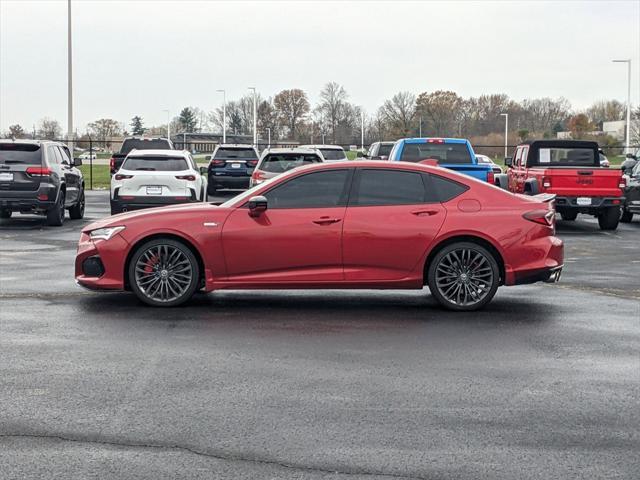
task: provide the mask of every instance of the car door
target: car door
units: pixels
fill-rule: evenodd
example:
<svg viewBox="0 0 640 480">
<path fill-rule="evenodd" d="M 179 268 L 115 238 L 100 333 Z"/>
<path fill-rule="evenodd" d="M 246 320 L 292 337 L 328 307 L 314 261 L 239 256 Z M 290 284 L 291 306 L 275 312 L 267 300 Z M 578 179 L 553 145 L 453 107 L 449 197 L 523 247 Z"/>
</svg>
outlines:
<svg viewBox="0 0 640 480">
<path fill-rule="evenodd" d="M 256 218 L 249 216 L 246 206 L 240 207 L 230 214 L 223 227 L 222 239 L 227 271 L 227 281 L 235 281 L 261 283 L 274 283 L 334 282 L 343 280 L 342 263 L 342 229 L 348 191 L 353 170 L 348 168 L 343 168 L 303 174 L 276 185 L 264 194 L 268 202 L 268 209 Z"/>
<path fill-rule="evenodd" d="M 409 276 L 415 269 L 429 246 L 442 226 L 446 213 L 431 185 L 429 176 L 420 172 L 391 169 L 359 169 L 356 174 L 345 217 L 343 233 L 343 251 L 345 280 L 350 281 L 398 280 Z"/>
<path fill-rule="evenodd" d="M 69 206 L 73 205 L 77 202 L 79 194 L 79 176 L 77 171 L 72 167 L 70 158 L 65 149 L 58 146 L 54 146 L 55 153 L 57 157 L 57 162 L 60 165 L 62 173 L 64 176 L 66 187 L 66 193 L 65 204 Z"/>
</svg>

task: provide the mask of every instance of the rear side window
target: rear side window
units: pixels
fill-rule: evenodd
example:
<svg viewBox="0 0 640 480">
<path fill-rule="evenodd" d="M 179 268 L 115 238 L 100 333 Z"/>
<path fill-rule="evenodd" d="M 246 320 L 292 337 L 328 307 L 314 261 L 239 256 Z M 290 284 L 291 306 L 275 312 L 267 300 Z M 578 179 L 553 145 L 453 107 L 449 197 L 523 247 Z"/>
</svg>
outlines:
<svg viewBox="0 0 640 480">
<path fill-rule="evenodd" d="M 320 163 L 321 159 L 317 155 L 311 154 L 268 154 L 263 160 L 259 168 L 262 171 L 274 173 L 282 173 L 297 167 L 315 163 Z"/>
<path fill-rule="evenodd" d="M 449 201 L 465 192 L 469 187 L 454 181 L 435 175 L 430 175 L 431 185 L 438 197 L 440 202 L 445 202 Z"/>
<path fill-rule="evenodd" d="M 122 167 L 125 170 L 154 171 L 181 171 L 189 169 L 186 160 L 182 157 L 150 156 L 143 156 L 137 157 L 133 156 L 126 159 Z"/>
<path fill-rule="evenodd" d="M 346 159 L 346 155 L 344 151 L 340 149 L 323 149 L 321 148 L 320 150 L 325 160 L 344 160 Z"/>
<path fill-rule="evenodd" d="M 421 173 L 379 169 L 361 170 L 352 196 L 349 203 L 350 206 L 374 206 L 420 204 L 426 202 L 426 189 Z"/>
<path fill-rule="evenodd" d="M 335 207 L 343 204 L 346 196 L 346 182 L 350 175 L 350 170 L 346 169 L 335 170 L 318 172 L 296 177 L 274 188 L 265 194 L 270 208 L 304 208 Z"/>
<path fill-rule="evenodd" d="M 216 152 L 214 158 L 217 159 L 225 159 L 248 160 L 255 160 L 258 158 L 256 153 L 254 149 L 250 148 L 245 149 L 231 148 L 219 148 Z"/>
<path fill-rule="evenodd" d="M 415 163 L 428 159 L 432 159 L 443 164 L 472 164 L 472 158 L 466 144 L 450 143 L 405 143 L 404 147 L 401 154 L 400 160 Z"/>
<path fill-rule="evenodd" d="M 594 166 L 599 165 L 599 157 L 596 157 L 596 153 L 594 149 L 586 148 L 539 148 L 538 153 L 538 164 L 542 166 L 574 166 L 578 167 L 583 166 Z"/>
<path fill-rule="evenodd" d="M 40 165 L 41 161 L 42 150 L 40 145 L 15 143 L 5 143 L 0 145 L 0 163 L 6 163 Z"/>
<path fill-rule="evenodd" d="M 165 139 L 126 139 L 123 144 L 120 151 L 121 154 L 127 154 L 136 148 L 136 150 L 165 149 L 172 149 L 171 144 Z"/>
</svg>

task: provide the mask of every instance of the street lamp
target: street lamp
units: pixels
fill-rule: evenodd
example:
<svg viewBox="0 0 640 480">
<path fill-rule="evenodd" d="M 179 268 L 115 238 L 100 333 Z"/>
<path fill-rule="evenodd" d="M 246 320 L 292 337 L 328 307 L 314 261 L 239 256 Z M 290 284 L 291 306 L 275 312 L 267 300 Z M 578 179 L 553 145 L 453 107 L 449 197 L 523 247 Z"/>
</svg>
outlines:
<svg viewBox="0 0 640 480">
<path fill-rule="evenodd" d="M 248 89 L 253 91 L 253 142 L 254 146 L 257 146 L 257 111 L 256 88 L 254 87 L 248 87 Z"/>
<path fill-rule="evenodd" d="M 625 153 L 630 153 L 630 125 L 631 99 L 631 59 L 625 59 L 623 60 L 613 60 L 614 63 L 627 63 L 628 69 L 628 84 L 627 101 L 626 124 L 626 132 Z"/>
<path fill-rule="evenodd" d="M 220 89 L 216 92 L 221 92 L 223 95 L 223 116 L 222 133 L 223 137 L 222 142 L 224 145 L 226 142 L 226 92 L 224 89 Z"/>
<path fill-rule="evenodd" d="M 162 111 L 167 113 L 167 139 L 169 140 L 171 139 L 170 134 L 170 110 L 166 109 L 162 109 L 164 110 Z"/>
<path fill-rule="evenodd" d="M 508 113 L 503 113 L 499 115 L 506 117 L 505 118 L 505 126 L 504 155 L 505 159 L 507 157 L 508 149 Z"/>
</svg>

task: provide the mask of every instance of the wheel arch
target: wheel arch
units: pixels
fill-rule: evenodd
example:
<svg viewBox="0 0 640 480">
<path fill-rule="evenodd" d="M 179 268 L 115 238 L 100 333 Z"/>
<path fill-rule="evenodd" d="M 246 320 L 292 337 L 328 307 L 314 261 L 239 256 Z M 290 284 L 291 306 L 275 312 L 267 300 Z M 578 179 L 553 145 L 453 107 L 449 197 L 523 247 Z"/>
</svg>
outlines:
<svg viewBox="0 0 640 480">
<path fill-rule="evenodd" d="M 464 242 L 474 243 L 487 249 L 494 257 L 498 264 L 500 275 L 500 285 L 504 285 L 506 276 L 504 259 L 498 248 L 490 241 L 485 238 L 471 234 L 457 234 L 441 240 L 433 247 L 431 249 L 425 261 L 423 269 L 423 284 L 427 284 L 427 276 L 429 268 L 433 259 L 438 252 L 447 246 L 455 243 Z"/>
<path fill-rule="evenodd" d="M 198 289 L 202 288 L 205 278 L 205 270 L 203 258 L 200 252 L 191 240 L 175 233 L 167 232 L 156 232 L 138 239 L 131 246 L 127 254 L 123 267 L 123 282 L 125 290 L 130 290 L 131 288 L 129 283 L 128 272 L 130 262 L 134 253 L 140 246 L 149 241 L 160 238 L 165 238 L 180 242 L 189 248 L 194 255 L 198 263 L 199 269 L 199 285 Z"/>
</svg>

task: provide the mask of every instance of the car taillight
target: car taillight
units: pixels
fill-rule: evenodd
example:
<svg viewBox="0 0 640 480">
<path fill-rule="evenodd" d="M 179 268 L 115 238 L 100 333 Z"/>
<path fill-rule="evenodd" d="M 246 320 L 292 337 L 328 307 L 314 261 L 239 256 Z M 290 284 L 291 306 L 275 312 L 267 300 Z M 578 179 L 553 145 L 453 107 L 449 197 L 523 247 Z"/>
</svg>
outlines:
<svg viewBox="0 0 640 480">
<path fill-rule="evenodd" d="M 115 159 L 116 158 L 112 157 L 110 159 L 110 169 L 111 173 L 115 173 Z"/>
<path fill-rule="evenodd" d="M 215 167 L 217 166 L 221 166 L 225 164 L 225 160 L 219 159 L 212 159 L 211 161 L 211 165 Z"/>
<path fill-rule="evenodd" d="M 26 173 L 31 176 L 42 176 L 42 177 L 51 175 L 52 171 L 50 168 L 46 167 L 29 167 L 26 169 Z"/>
<path fill-rule="evenodd" d="M 257 165 L 258 161 L 256 160 L 250 160 L 245 164 L 250 167 L 255 167 Z"/>
<path fill-rule="evenodd" d="M 494 170 L 492 170 L 487 173 L 487 182 L 491 184 L 495 184 L 495 175 L 493 171 Z"/>
<path fill-rule="evenodd" d="M 551 188 L 551 178 L 549 177 L 543 177 L 542 180 L 542 184 L 543 188 Z"/>
<path fill-rule="evenodd" d="M 255 180 L 263 180 L 266 178 L 264 172 L 263 172 L 259 170 L 255 170 L 252 175 L 251 177 Z"/>
<path fill-rule="evenodd" d="M 197 178 L 193 175 L 179 175 L 174 177 L 177 179 L 191 181 L 195 181 L 196 179 Z"/>
<path fill-rule="evenodd" d="M 626 179 L 623 177 L 621 177 L 619 181 L 619 188 L 621 189 L 625 189 L 627 185 L 626 184 Z"/>
<path fill-rule="evenodd" d="M 427 140 L 427 143 L 444 144 L 444 139 L 434 138 L 432 138 Z"/>
<path fill-rule="evenodd" d="M 555 220 L 555 210 L 535 210 L 523 214 L 523 218 L 533 222 L 541 224 L 546 226 L 553 227 Z"/>
<path fill-rule="evenodd" d="M 115 176 L 115 180 L 121 180 L 133 178 L 133 175 L 117 174 Z"/>
</svg>

